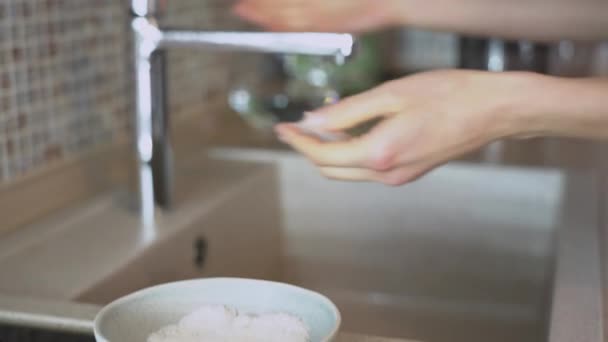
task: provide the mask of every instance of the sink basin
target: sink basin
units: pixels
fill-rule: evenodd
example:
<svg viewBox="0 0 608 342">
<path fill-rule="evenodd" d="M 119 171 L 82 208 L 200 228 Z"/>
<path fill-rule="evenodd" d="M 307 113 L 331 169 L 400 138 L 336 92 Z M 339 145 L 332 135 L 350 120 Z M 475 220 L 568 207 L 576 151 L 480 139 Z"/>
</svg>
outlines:
<svg viewBox="0 0 608 342">
<path fill-rule="evenodd" d="M 554 261 L 554 237 L 563 205 L 565 178 L 562 173 L 547 169 L 501 168 L 464 163 L 449 165 L 406 187 L 392 188 L 374 184 L 332 182 L 322 178 L 307 161 L 292 153 L 219 149 L 212 153 L 214 158 L 241 162 L 272 163 L 277 172 L 254 187 L 241 186 L 236 196 L 209 212 L 185 223 L 161 241 L 148 247 L 129 261 L 83 291 L 75 298 L 80 302 L 103 304 L 137 289 L 168 281 L 209 276 L 253 277 L 288 282 L 324 293 L 336 303 L 342 312 L 344 330 L 363 334 L 410 338 L 423 341 L 473 342 L 478 341 L 546 341 Z M 186 201 L 197 203 L 195 194 Z"/>
</svg>

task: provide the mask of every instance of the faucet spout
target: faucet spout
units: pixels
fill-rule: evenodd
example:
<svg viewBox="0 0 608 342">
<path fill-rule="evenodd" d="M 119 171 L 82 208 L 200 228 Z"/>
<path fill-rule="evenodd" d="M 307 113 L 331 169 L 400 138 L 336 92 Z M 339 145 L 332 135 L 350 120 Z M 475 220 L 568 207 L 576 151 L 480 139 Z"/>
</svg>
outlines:
<svg viewBox="0 0 608 342">
<path fill-rule="evenodd" d="M 138 165 L 139 195 L 139 205 L 142 222 L 147 226 L 154 226 L 155 207 L 170 208 L 173 201 L 173 164 L 173 156 L 170 139 L 167 91 L 166 87 L 167 75 L 166 51 L 172 48 L 201 48 L 215 50 L 231 50 L 291 54 L 300 54 L 335 57 L 338 64 L 354 54 L 355 40 L 351 34 L 331 33 L 283 33 L 261 32 L 214 32 L 179 30 L 168 30 L 158 27 L 157 18 L 162 12 L 167 2 L 157 0 L 132 0 L 132 27 L 134 47 L 135 93 L 135 149 Z"/>
<path fill-rule="evenodd" d="M 297 54 L 328 56 L 340 55 L 347 57 L 353 54 L 355 41 L 354 37 L 350 34 L 330 33 L 277 33 L 255 32 L 207 32 L 185 31 L 163 31 L 160 43 L 160 48 L 185 47 L 227 50 L 250 51 L 272 53 Z"/>
</svg>

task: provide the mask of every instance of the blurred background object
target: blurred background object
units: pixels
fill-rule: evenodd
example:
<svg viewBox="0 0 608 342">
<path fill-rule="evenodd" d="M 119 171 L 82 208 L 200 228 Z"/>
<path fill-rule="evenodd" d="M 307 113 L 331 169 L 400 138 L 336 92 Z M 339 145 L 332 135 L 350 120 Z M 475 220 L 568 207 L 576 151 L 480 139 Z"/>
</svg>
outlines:
<svg viewBox="0 0 608 342">
<path fill-rule="evenodd" d="M 383 70 L 380 48 L 377 35 L 370 34 L 357 39 L 357 48 L 354 57 L 345 62 L 339 58 L 299 55 L 285 55 L 267 58 L 260 64 L 261 73 L 258 80 L 246 84 L 244 80 L 232 90 L 229 96 L 230 106 L 255 128 L 270 131 L 274 124 L 284 121 L 293 122 L 298 121 L 302 118 L 303 112 L 312 110 L 337 101 L 342 97 L 352 95 L 371 88 L 380 82 Z"/>
</svg>

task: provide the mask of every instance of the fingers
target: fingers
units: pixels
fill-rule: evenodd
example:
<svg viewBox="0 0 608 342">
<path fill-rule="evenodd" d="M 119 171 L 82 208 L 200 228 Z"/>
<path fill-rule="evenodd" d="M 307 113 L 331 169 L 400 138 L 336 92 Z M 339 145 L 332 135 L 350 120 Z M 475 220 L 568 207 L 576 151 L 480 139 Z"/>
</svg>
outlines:
<svg viewBox="0 0 608 342">
<path fill-rule="evenodd" d="M 233 12 L 239 16 L 245 19 L 269 29 L 274 30 L 286 30 L 293 31 L 305 29 L 309 24 L 310 15 L 307 15 L 307 8 L 302 5 L 301 1 L 296 0 L 292 0 L 286 3 L 277 4 L 276 0 L 266 1 L 268 0 L 242 0 L 233 7 Z"/>
<path fill-rule="evenodd" d="M 334 167 L 320 167 L 319 169 L 322 175 L 329 179 L 346 181 L 365 182 L 378 181 L 379 175 L 375 171 L 367 169 L 361 168 Z"/>
<path fill-rule="evenodd" d="M 414 134 L 417 129 L 417 120 L 409 120 L 404 116 L 396 116 L 378 124 L 372 131 L 360 138 L 328 143 L 317 136 L 311 135 L 299 129 L 297 124 L 282 124 L 275 126 L 279 138 L 307 157 L 320 167 L 321 173 L 328 178 L 338 180 L 365 182 L 377 182 L 392 186 L 397 186 L 412 182 L 440 163 L 432 159 L 418 160 L 409 158 L 409 144 L 402 139 L 405 133 L 406 137 Z"/>
<path fill-rule="evenodd" d="M 250 1 L 242 1 L 233 7 L 233 13 L 234 13 L 244 19 L 267 28 L 271 28 L 273 26 L 277 26 L 277 23 L 272 12 L 261 9 L 260 6 Z"/>
<path fill-rule="evenodd" d="M 243 3 L 238 5 L 233 8 L 233 12 L 242 18 L 247 20 L 258 25 L 267 26 L 267 22 L 268 18 L 264 15 L 259 13 L 259 12 L 252 9 L 245 3 Z"/>
<path fill-rule="evenodd" d="M 318 165 L 333 166 L 360 166 L 365 163 L 368 149 L 362 144 L 362 140 L 354 139 L 336 142 L 324 142 L 318 138 L 304 133 L 298 129 L 295 125 L 289 124 L 281 124 L 274 127 L 280 139 L 290 145 L 295 149 L 306 156 Z"/>
<path fill-rule="evenodd" d="M 344 130 L 378 117 L 393 115 L 404 105 L 388 87 L 381 86 L 366 92 L 345 99 L 335 104 L 327 106 L 316 111 L 307 114 L 305 118 L 300 124 L 311 129 L 317 128 L 333 131 Z"/>
<path fill-rule="evenodd" d="M 407 130 L 406 126 L 396 127 L 400 117 L 396 116 L 377 124 L 370 132 L 360 137 L 337 141 L 325 141 L 322 136 L 306 134 L 307 130 L 300 130 L 300 124 L 278 124 L 275 129 L 280 139 L 306 156 L 318 165 L 325 166 L 354 167 L 361 167 L 379 171 L 385 171 L 395 168 L 401 162 L 400 158 L 403 154 L 401 143 L 402 131 Z"/>
<path fill-rule="evenodd" d="M 425 167 L 418 165 L 412 165 L 410 166 L 403 166 L 389 171 L 383 172 L 360 168 L 323 167 L 320 170 L 321 174 L 329 179 L 345 181 L 364 182 L 377 182 L 392 186 L 400 186 L 414 181 L 426 173 L 432 167 Z"/>
</svg>

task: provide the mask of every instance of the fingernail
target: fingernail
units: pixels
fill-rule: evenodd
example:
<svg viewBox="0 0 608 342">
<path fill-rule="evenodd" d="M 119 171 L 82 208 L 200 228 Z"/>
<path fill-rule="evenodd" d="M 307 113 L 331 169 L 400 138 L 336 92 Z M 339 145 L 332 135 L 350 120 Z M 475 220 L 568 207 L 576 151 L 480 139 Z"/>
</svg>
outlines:
<svg viewBox="0 0 608 342">
<path fill-rule="evenodd" d="M 277 137 L 278 140 L 284 143 L 288 143 L 288 142 L 285 136 L 284 136 L 280 134 L 278 134 Z"/>
<path fill-rule="evenodd" d="M 238 14 L 243 14 L 245 13 L 247 9 L 247 5 L 246 2 L 241 1 L 232 7 L 232 12 Z"/>
<path fill-rule="evenodd" d="M 284 133 L 288 126 L 288 124 L 278 124 L 274 126 L 274 130 L 276 134 L 278 139 L 283 142 L 287 142 L 287 138 L 285 133 Z"/>
<path fill-rule="evenodd" d="M 320 140 L 324 142 L 336 142 L 345 141 L 349 139 L 349 137 L 347 134 L 339 132 L 318 132 L 317 135 Z"/>
<path fill-rule="evenodd" d="M 278 133 L 286 129 L 288 125 L 289 124 L 284 123 L 281 123 L 274 125 L 274 131 Z"/>
<path fill-rule="evenodd" d="M 299 123 L 305 126 L 322 126 L 326 121 L 326 120 L 325 116 L 312 112 L 306 112 L 305 111 L 303 120 Z"/>
</svg>

